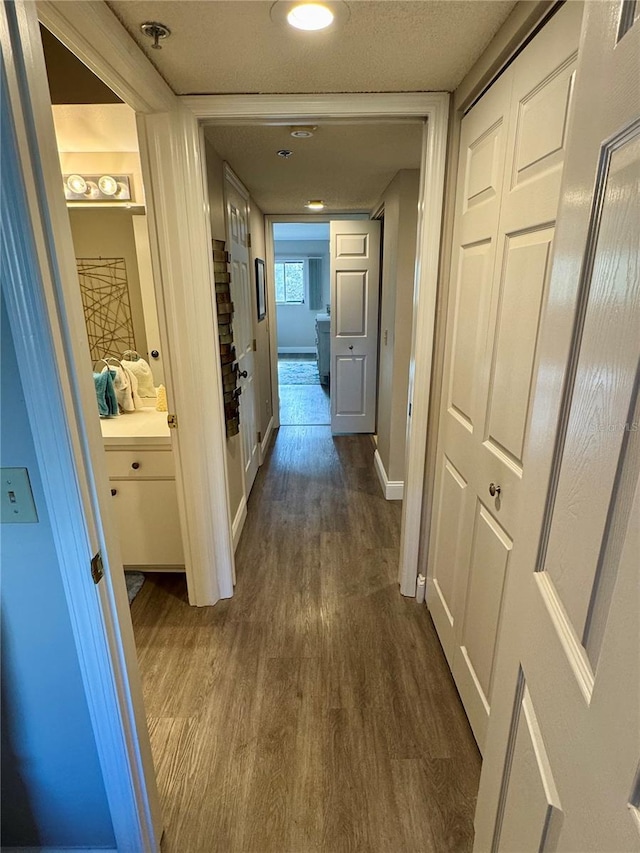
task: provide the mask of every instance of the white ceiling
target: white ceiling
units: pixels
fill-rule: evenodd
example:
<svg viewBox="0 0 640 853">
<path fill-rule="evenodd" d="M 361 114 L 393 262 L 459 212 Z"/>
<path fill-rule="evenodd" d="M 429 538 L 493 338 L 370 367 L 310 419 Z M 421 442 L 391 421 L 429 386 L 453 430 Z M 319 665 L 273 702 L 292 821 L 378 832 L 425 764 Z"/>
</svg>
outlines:
<svg viewBox="0 0 640 853">
<path fill-rule="evenodd" d="M 499 0 L 349 0 L 350 19 L 333 32 L 303 32 L 274 23 L 270 16 L 271 0 L 163 0 L 108 0 L 108 4 L 176 93 L 279 93 L 452 91 L 458 85 L 516 3 Z M 141 22 L 158 19 L 173 31 L 160 50 L 152 50 L 148 39 L 140 33 Z"/>
<path fill-rule="evenodd" d="M 322 124 L 311 139 L 293 139 L 288 127 L 268 126 L 210 126 L 205 128 L 205 135 L 222 159 L 227 161 L 242 180 L 263 212 L 273 214 L 310 213 L 303 205 L 310 199 L 322 199 L 326 205 L 325 213 L 370 211 L 398 170 L 420 168 L 422 124 L 418 122 L 402 123 L 350 124 Z M 275 153 L 282 148 L 292 150 L 294 155 L 285 160 Z"/>
</svg>

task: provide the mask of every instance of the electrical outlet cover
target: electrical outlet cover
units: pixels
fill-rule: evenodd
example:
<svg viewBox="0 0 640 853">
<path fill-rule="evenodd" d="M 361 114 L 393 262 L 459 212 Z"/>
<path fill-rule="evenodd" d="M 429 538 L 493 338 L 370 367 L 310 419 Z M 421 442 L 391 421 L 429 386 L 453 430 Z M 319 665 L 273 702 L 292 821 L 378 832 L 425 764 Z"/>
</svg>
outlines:
<svg viewBox="0 0 640 853">
<path fill-rule="evenodd" d="M 28 472 L 26 468 L 1 468 L 1 523 L 38 523 L 38 518 L 30 483 Z"/>
</svg>

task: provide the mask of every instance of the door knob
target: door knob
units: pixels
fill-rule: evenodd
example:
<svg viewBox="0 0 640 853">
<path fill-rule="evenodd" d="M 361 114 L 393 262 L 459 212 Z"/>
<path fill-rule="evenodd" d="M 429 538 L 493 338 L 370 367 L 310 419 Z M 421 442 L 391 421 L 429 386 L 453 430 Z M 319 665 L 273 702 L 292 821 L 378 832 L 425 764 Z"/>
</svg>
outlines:
<svg viewBox="0 0 640 853">
<path fill-rule="evenodd" d="M 354 349 L 353 345 L 349 345 L 348 349 L 351 351 Z"/>
<path fill-rule="evenodd" d="M 152 350 L 150 354 L 154 359 L 158 359 L 159 357 L 159 351 L 154 349 L 155 350 Z"/>
<path fill-rule="evenodd" d="M 134 462 L 131 464 L 131 468 L 135 470 L 138 470 L 140 467 L 140 463 L 138 462 Z"/>
<path fill-rule="evenodd" d="M 117 489 L 113 488 L 111 488 L 111 496 L 116 496 L 117 494 Z"/>
<path fill-rule="evenodd" d="M 489 488 L 489 492 L 492 497 L 494 497 L 498 495 L 500 495 L 501 490 L 501 486 L 494 484 L 496 483 L 490 483 Z"/>
<path fill-rule="evenodd" d="M 248 372 L 245 370 L 241 371 L 239 371 L 239 376 L 243 378 L 247 378 L 248 376 Z"/>
</svg>

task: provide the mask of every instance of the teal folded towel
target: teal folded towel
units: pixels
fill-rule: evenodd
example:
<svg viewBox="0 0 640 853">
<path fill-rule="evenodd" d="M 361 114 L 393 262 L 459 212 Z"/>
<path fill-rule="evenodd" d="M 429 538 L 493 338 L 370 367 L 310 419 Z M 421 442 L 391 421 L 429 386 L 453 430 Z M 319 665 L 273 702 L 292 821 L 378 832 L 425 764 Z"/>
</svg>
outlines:
<svg viewBox="0 0 640 853">
<path fill-rule="evenodd" d="M 93 374 L 100 417 L 106 418 L 118 415 L 118 405 L 113 380 L 116 373 L 109 370 L 102 373 L 95 373 Z"/>
</svg>

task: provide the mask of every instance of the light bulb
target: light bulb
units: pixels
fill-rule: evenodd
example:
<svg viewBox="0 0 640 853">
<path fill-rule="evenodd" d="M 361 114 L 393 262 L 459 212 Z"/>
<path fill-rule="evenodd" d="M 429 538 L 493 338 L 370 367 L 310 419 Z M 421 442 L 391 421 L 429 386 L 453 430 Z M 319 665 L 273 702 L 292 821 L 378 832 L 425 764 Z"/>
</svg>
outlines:
<svg viewBox="0 0 640 853">
<path fill-rule="evenodd" d="M 332 11 L 325 6 L 318 3 L 304 3 L 293 8 L 287 15 L 287 20 L 290 25 L 298 29 L 310 31 L 320 30 L 330 26 L 334 19 L 334 15 Z"/>
<path fill-rule="evenodd" d="M 323 200 L 309 200 L 305 205 L 308 209 L 313 210 L 322 210 L 325 206 Z"/>
<path fill-rule="evenodd" d="M 87 189 L 87 184 L 85 180 L 81 175 L 74 174 L 67 177 L 67 186 L 70 192 L 77 195 L 81 195 L 85 193 Z"/>
</svg>

